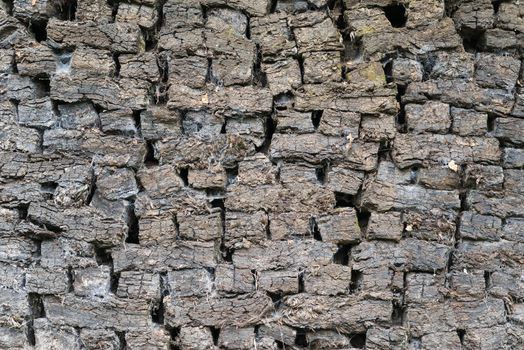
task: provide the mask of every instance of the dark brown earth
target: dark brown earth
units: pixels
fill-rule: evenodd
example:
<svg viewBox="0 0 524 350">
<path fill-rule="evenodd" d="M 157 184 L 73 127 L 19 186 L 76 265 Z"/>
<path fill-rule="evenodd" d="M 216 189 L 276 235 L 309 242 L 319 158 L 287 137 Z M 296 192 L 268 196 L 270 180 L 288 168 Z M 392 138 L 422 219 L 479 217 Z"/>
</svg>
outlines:
<svg viewBox="0 0 524 350">
<path fill-rule="evenodd" d="M 318 349 L 475 350 L 524 349 L 524 0 L 84 0 L 2 0 L 0 14 L 0 349 L 232 349 Z"/>
</svg>

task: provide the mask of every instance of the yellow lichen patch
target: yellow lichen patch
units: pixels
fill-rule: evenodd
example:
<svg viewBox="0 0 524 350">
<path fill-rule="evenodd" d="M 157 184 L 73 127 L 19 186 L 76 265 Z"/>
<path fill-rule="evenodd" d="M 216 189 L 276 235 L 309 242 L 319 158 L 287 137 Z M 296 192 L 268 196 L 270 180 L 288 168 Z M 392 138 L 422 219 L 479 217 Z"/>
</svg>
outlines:
<svg viewBox="0 0 524 350">
<path fill-rule="evenodd" d="M 375 28 L 372 26 L 365 26 L 363 27 L 358 29 L 355 34 L 356 37 L 361 37 L 367 35 L 372 34 L 376 32 L 376 28 Z"/>
<path fill-rule="evenodd" d="M 347 81 L 354 83 L 367 83 L 371 82 L 375 86 L 384 86 L 386 83 L 386 78 L 382 66 L 380 62 L 373 62 L 360 65 L 354 70 L 347 73 L 346 76 Z"/>
</svg>

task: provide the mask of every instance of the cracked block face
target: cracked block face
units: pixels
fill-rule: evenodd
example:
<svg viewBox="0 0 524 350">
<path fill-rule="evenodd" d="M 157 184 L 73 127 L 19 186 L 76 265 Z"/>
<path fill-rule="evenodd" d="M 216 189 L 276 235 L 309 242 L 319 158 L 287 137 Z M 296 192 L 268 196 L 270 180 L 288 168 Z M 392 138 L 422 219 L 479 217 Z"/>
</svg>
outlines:
<svg viewBox="0 0 524 350">
<path fill-rule="evenodd" d="M 316 349 L 523 349 L 524 186 L 524 43 L 522 1 L 360 0 L 142 0 L 138 1 L 72 0 L 4 0 L 0 10 L 0 349 L 14 349 Z"/>
</svg>

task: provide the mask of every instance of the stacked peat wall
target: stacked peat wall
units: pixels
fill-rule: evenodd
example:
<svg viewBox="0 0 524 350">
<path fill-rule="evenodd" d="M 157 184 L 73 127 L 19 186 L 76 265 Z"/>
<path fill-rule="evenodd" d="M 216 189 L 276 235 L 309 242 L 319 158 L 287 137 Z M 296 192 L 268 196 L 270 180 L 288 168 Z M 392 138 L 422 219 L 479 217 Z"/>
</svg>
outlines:
<svg viewBox="0 0 524 350">
<path fill-rule="evenodd" d="M 0 16 L 0 349 L 181 349 L 320 349 L 475 350 L 524 349 L 524 0 L 2 0 Z"/>
</svg>

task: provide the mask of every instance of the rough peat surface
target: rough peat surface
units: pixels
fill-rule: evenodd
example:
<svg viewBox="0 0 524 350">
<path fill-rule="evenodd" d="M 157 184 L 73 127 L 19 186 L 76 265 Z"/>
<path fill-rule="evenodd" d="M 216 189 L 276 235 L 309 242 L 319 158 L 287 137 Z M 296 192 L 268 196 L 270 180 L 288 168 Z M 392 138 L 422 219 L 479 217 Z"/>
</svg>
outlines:
<svg viewBox="0 0 524 350">
<path fill-rule="evenodd" d="M 320 349 L 475 350 L 524 349 L 524 0 L 1 0 L 0 17 L 0 349 L 229 349 Z"/>
</svg>

